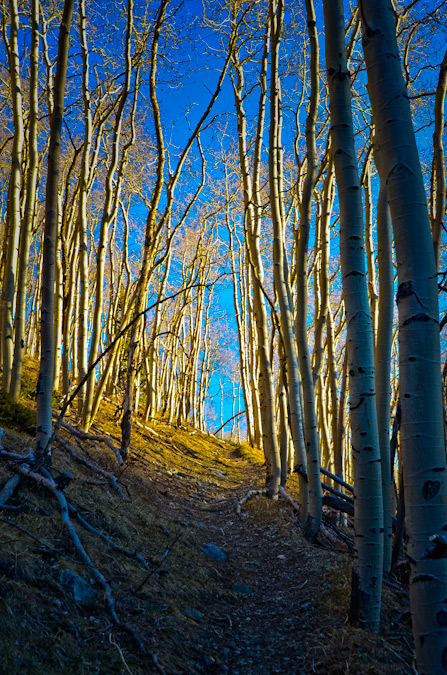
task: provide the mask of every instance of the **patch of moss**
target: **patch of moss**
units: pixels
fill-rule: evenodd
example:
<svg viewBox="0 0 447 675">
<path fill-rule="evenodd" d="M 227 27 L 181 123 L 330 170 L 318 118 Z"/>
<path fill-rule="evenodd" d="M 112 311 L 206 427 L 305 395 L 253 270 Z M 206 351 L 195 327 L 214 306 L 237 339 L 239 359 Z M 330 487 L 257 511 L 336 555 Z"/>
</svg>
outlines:
<svg viewBox="0 0 447 675">
<path fill-rule="evenodd" d="M 0 390 L 0 425 L 6 427 L 15 429 L 33 436 L 35 435 L 36 425 L 36 413 L 22 404 L 14 401 L 10 394 L 3 390 Z"/>
</svg>

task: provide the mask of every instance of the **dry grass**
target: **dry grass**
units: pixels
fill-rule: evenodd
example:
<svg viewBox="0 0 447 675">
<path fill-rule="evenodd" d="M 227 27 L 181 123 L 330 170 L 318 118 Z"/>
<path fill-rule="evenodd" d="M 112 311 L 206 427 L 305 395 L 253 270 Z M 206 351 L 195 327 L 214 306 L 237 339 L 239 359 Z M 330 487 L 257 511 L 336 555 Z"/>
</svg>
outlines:
<svg viewBox="0 0 447 675">
<path fill-rule="evenodd" d="M 146 430 L 135 426 L 129 462 L 120 469 L 112 452 L 104 444 L 84 442 L 79 448 L 66 430 L 62 432 L 81 456 L 85 452 L 106 470 L 114 472 L 132 498 L 125 503 L 85 467 L 73 461 L 57 443 L 53 451 L 53 475 L 66 470 L 75 477 L 64 493 L 89 523 L 124 548 L 137 551 L 147 560 L 149 571 L 76 525 L 81 540 L 96 566 L 112 585 L 120 618 L 136 630 L 150 654 L 156 653 L 167 674 L 176 673 L 408 673 L 411 657 L 410 630 L 404 621 L 394 628 L 391 623 L 406 607 L 406 599 L 387 588 L 384 595 L 384 631 L 380 637 L 347 627 L 345 619 L 349 598 L 350 560 L 345 553 L 310 545 L 303 538 L 290 505 L 257 497 L 244 504 L 245 519 L 235 516 L 235 503 L 251 489 L 259 489 L 264 479 L 260 452 L 187 429 L 178 429 L 160 422 Z M 112 628 L 101 588 L 88 606 L 76 603 L 59 581 L 61 570 L 68 568 L 89 581 L 92 573 L 80 560 L 61 524 L 56 501 L 44 491 L 30 484 L 21 488 L 20 497 L 29 499 L 23 512 L 0 512 L 0 671 L 6 673 L 80 673 L 156 673 L 151 657 L 140 655 L 128 633 Z M 107 436 L 118 445 L 119 425 L 114 404 L 105 401 L 92 433 Z M 15 430 L 7 430 L 4 444 L 21 454 L 34 444 L 32 438 Z M 229 557 L 225 564 L 208 558 L 200 548 L 210 542 L 224 549 Z M 264 639 L 273 641 L 275 626 L 281 626 L 281 647 L 256 646 Z M 245 598 L 232 589 L 236 581 L 255 589 L 254 596 Z M 34 363 L 27 363 L 25 392 L 33 392 Z M 5 463 L 0 463 L 0 483 L 12 474 Z M 14 522 L 39 539 L 40 543 L 4 520 Z M 297 493 L 294 477 L 287 486 L 291 494 Z M 290 654 L 296 666 L 287 666 Z M 75 415 L 66 420 L 75 425 Z"/>
</svg>

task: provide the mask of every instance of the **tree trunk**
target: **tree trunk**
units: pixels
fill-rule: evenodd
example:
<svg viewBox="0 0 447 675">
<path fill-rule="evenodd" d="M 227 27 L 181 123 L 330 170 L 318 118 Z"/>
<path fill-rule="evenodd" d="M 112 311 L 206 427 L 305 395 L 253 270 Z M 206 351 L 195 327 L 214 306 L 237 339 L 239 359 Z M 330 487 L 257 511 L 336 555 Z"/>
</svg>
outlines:
<svg viewBox="0 0 447 675">
<path fill-rule="evenodd" d="M 45 208 L 46 212 L 43 252 L 41 315 L 41 356 L 36 398 L 37 416 L 36 447 L 36 458 L 41 461 L 50 455 L 51 449 L 48 445 L 52 432 L 52 403 L 55 347 L 54 340 L 54 302 L 56 245 L 58 233 L 58 197 L 65 85 L 67 69 L 71 21 L 73 12 L 74 0 L 65 0 L 59 36 L 56 72 L 54 84 L 54 103 L 50 126 L 50 143 L 48 157 L 48 171 Z"/>
<path fill-rule="evenodd" d="M 29 158 L 27 174 L 25 212 L 20 233 L 20 242 L 19 261 L 17 279 L 17 289 L 16 312 L 14 328 L 14 352 L 11 379 L 10 392 L 16 402 L 20 396 L 22 370 L 25 347 L 26 293 L 29 253 L 33 220 L 35 216 L 38 164 L 38 70 L 39 48 L 39 0 L 32 0 L 31 11 L 31 27 L 32 31 L 30 63 L 30 75 L 29 96 L 30 100 L 29 123 Z"/>
<path fill-rule="evenodd" d="M 376 127 L 377 139 L 381 150 L 391 212 L 398 270 L 399 352 L 401 419 L 401 438 L 407 529 L 407 552 L 411 562 L 410 597 L 418 672 L 433 675 L 447 670 L 446 592 L 447 584 L 447 560 L 420 559 L 429 544 L 430 535 L 440 532 L 447 522 L 446 462 L 444 441 L 436 265 L 423 180 L 411 117 L 410 105 L 402 75 L 396 37 L 394 11 L 390 0 L 364 0 L 361 4 L 364 53 L 368 77 L 368 86 Z"/>
<path fill-rule="evenodd" d="M 390 380 L 393 331 L 394 274 L 391 223 L 391 216 L 388 204 L 386 177 L 383 172 L 380 149 L 374 142 L 374 159 L 380 175 L 380 188 L 377 209 L 377 241 L 379 278 L 378 323 L 375 350 L 375 366 L 376 400 L 381 460 L 384 528 L 384 572 L 389 573 L 391 566 L 392 531 L 391 521 L 392 511 L 391 491 L 392 487 L 392 471 L 390 449 L 391 382 Z"/>
<path fill-rule="evenodd" d="M 330 100 L 331 140 L 340 208 L 340 238 L 343 290 L 346 312 L 351 434 L 354 469 L 355 509 L 355 544 L 352 582 L 350 621 L 375 632 L 379 629 L 380 617 L 383 553 L 383 523 L 380 460 L 374 377 L 374 337 L 368 297 L 364 250 L 364 239 L 361 191 L 354 142 L 351 101 L 350 77 L 347 66 L 343 9 L 342 0 L 324 0 L 326 56 Z"/>
<path fill-rule="evenodd" d="M 11 157 L 11 170 L 8 188 L 7 205 L 7 225 L 5 241 L 6 247 L 2 292 L 2 352 L 3 374 L 2 386 L 6 391 L 10 390 L 12 368 L 14 348 L 14 332 L 13 328 L 14 318 L 19 237 L 21 221 L 20 195 L 21 189 L 21 169 L 23 142 L 23 121 L 20 70 L 20 60 L 18 44 L 19 13 L 17 0 L 10 0 L 10 36 L 9 45 L 6 34 L 5 16 L 2 17 L 2 26 L 5 45 L 8 56 L 11 85 L 14 129 L 14 136 Z"/>
</svg>

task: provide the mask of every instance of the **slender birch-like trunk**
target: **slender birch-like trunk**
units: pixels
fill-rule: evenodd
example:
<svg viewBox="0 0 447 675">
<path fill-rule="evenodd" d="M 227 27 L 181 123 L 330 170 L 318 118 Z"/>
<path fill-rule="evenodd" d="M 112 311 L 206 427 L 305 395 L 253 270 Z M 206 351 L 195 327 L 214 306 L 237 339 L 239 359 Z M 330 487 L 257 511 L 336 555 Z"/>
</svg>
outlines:
<svg viewBox="0 0 447 675">
<path fill-rule="evenodd" d="M 260 157 L 265 115 L 267 58 L 270 35 L 268 26 L 266 32 L 261 75 L 261 94 L 259 102 L 257 127 L 253 165 L 253 181 L 248 162 L 246 114 L 243 105 L 244 78 L 242 67 L 237 58 L 237 54 L 232 55 L 238 81 L 233 84 L 237 114 L 239 143 L 239 157 L 244 195 L 246 241 L 252 276 L 254 326 L 256 331 L 258 352 L 260 407 L 260 413 L 262 432 L 262 444 L 266 460 L 267 476 L 266 482 L 270 496 L 276 496 L 280 482 L 280 454 L 275 417 L 273 380 L 267 333 L 267 318 L 264 298 L 262 293 L 263 267 L 259 244 L 261 220 L 259 190 Z"/>
<path fill-rule="evenodd" d="M 104 280 L 107 238 L 110 225 L 116 216 L 124 169 L 127 159 L 126 153 L 123 151 L 120 162 L 120 148 L 124 110 L 129 94 L 132 68 L 131 49 L 131 41 L 133 29 L 133 0 L 128 0 L 125 57 L 126 62 L 124 82 L 118 99 L 113 138 L 111 158 L 106 177 L 104 202 L 103 207 L 97 253 L 95 288 L 95 304 L 89 358 L 89 366 L 96 360 L 101 338 L 103 314 Z M 91 422 L 95 383 L 93 372 L 87 382 L 82 421 L 84 428 L 88 429 Z M 119 171 L 118 178 L 114 177 L 119 164 Z"/>
<path fill-rule="evenodd" d="M 82 92 L 84 107 L 84 136 L 79 183 L 79 197 L 77 221 L 77 226 L 79 242 L 79 284 L 80 290 L 78 324 L 78 377 L 81 381 L 87 372 L 88 364 L 88 325 L 89 287 L 89 274 L 87 224 L 87 212 L 88 182 L 90 167 L 90 153 L 92 141 L 92 123 L 91 104 L 89 88 L 89 58 L 86 29 L 85 0 L 79 0 L 79 17 L 82 60 Z M 85 397 L 84 390 L 80 390 L 79 407 L 81 413 Z"/>
<path fill-rule="evenodd" d="M 315 129 L 319 103 L 319 47 L 314 6 L 312 0 L 306 0 L 307 23 L 310 43 L 310 99 L 306 123 L 306 146 L 307 172 L 304 182 L 300 205 L 300 221 L 296 245 L 297 253 L 296 275 L 297 281 L 296 316 L 295 320 L 298 349 L 303 391 L 304 430 L 307 458 L 307 471 L 309 490 L 309 515 L 305 530 L 308 537 L 314 539 L 320 527 L 322 514 L 322 498 L 320 472 L 321 463 L 315 399 L 315 391 L 307 333 L 307 269 L 312 197 L 316 179 L 317 161 L 316 138 Z"/>
<path fill-rule="evenodd" d="M 29 94 L 30 104 L 28 128 L 29 145 L 26 189 L 25 208 L 20 234 L 20 243 L 17 282 L 16 313 L 14 327 L 14 351 L 11 377 L 10 392 L 16 402 L 20 396 L 22 370 L 25 347 L 26 291 L 30 245 L 33 221 L 35 214 L 37 186 L 38 162 L 38 70 L 39 48 L 39 0 L 32 0 L 31 9 L 31 32 L 30 77 Z"/>
<path fill-rule="evenodd" d="M 48 155 L 48 170 L 45 207 L 46 213 L 43 252 L 41 315 L 41 356 L 36 398 L 37 418 L 36 443 L 36 458 L 41 460 L 50 455 L 51 448 L 47 446 L 52 433 L 52 402 L 54 371 L 54 307 L 55 263 L 58 221 L 59 202 L 58 198 L 65 86 L 67 71 L 70 31 L 74 4 L 74 0 L 65 0 L 59 35 L 56 73 L 54 83 L 54 103 L 50 126 L 50 143 Z"/>
<path fill-rule="evenodd" d="M 378 325 L 378 300 L 373 238 L 373 211 L 371 185 L 371 147 L 368 151 L 361 182 L 364 188 L 365 202 L 365 232 L 366 254 L 368 278 L 368 293 L 374 333 L 374 344 L 376 344 Z"/>
<path fill-rule="evenodd" d="M 392 512 L 392 472 L 390 448 L 391 382 L 390 378 L 391 366 L 391 355 L 393 336 L 394 274 L 392 247 L 391 215 L 388 203 L 386 180 L 383 170 L 380 148 L 374 141 L 374 160 L 380 175 L 380 188 L 377 206 L 377 246 L 379 279 L 378 320 L 375 348 L 375 368 L 376 400 L 381 460 L 384 528 L 384 572 L 389 573 L 391 566 L 392 542 L 392 524 L 391 520 Z"/>
<path fill-rule="evenodd" d="M 23 131 L 22 92 L 20 73 L 20 60 L 18 44 L 19 12 L 17 0 L 10 0 L 9 4 L 10 14 L 10 35 L 8 43 L 6 31 L 6 12 L 3 6 L 2 27 L 3 37 L 8 57 L 11 86 L 14 134 L 11 156 L 11 168 L 8 188 L 7 203 L 6 250 L 2 289 L 2 363 L 3 367 L 2 382 L 3 389 L 10 390 L 14 348 L 14 315 L 16 295 L 16 284 L 19 241 L 21 222 L 21 210 L 20 197 L 22 178 L 22 171 L 21 167 L 24 136 Z"/>
<path fill-rule="evenodd" d="M 410 105 L 402 74 L 395 29 L 394 9 L 390 0 L 363 0 L 360 4 L 362 16 L 363 47 L 368 77 L 368 87 L 376 128 L 376 133 L 382 156 L 392 220 L 398 270 L 399 356 L 401 419 L 401 442 L 407 530 L 407 551 L 410 562 L 410 599 L 418 672 L 427 675 L 435 675 L 447 670 L 446 604 L 447 600 L 447 560 L 420 559 L 430 544 L 430 536 L 440 532 L 447 522 L 446 461 L 444 439 L 436 265 L 423 180 L 411 117 Z"/>
<path fill-rule="evenodd" d="M 368 297 L 365 263 L 363 219 L 360 183 L 354 141 L 351 102 L 350 76 L 347 67 L 343 7 L 342 0 L 324 0 L 326 59 L 329 90 L 331 125 L 331 150 L 333 155 L 340 208 L 340 238 L 342 279 L 346 314 L 352 455 L 354 467 L 355 539 L 350 618 L 352 622 L 374 631 L 379 630 L 381 597 L 383 554 L 383 525 L 380 456 L 375 395 L 374 370 L 374 335 Z"/>
<path fill-rule="evenodd" d="M 447 88 L 447 51 L 441 64 L 436 92 L 435 105 L 435 126 L 433 136 L 433 165 L 435 197 L 435 210 L 432 222 L 432 234 L 437 267 L 439 267 L 441 242 L 445 217 L 446 189 L 445 160 L 443 141 L 445 113 L 444 111 Z"/>
</svg>

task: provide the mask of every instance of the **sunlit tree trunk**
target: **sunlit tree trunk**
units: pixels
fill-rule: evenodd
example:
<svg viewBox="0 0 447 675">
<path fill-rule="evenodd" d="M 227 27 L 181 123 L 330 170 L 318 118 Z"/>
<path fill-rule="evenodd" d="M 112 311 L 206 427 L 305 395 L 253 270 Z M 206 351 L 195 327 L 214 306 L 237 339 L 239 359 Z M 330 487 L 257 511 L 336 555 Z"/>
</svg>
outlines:
<svg viewBox="0 0 447 675">
<path fill-rule="evenodd" d="M 92 119 L 89 86 L 89 58 L 86 31 L 85 0 L 79 0 L 79 12 L 80 36 L 82 59 L 82 92 L 84 107 L 84 136 L 79 183 L 79 199 L 77 219 L 77 226 L 79 242 L 79 285 L 80 291 L 78 321 L 78 373 L 79 381 L 83 379 L 87 371 L 88 363 L 88 335 L 89 273 L 87 226 L 87 211 L 88 183 L 90 164 L 90 154 L 92 139 Z M 81 413 L 84 402 L 84 390 L 80 390 L 79 407 Z"/>
<path fill-rule="evenodd" d="M 252 275 L 254 325 L 257 337 L 259 373 L 259 384 L 263 450 L 266 458 L 267 478 L 267 486 L 270 496 L 276 496 L 280 481 L 280 454 L 275 417 L 273 381 L 267 334 L 267 318 L 264 298 L 262 294 L 263 268 L 259 245 L 261 220 L 259 190 L 260 155 L 265 114 L 266 86 L 266 72 L 269 37 L 269 31 L 266 35 L 262 66 L 262 86 L 259 106 L 254 159 L 254 177 L 252 181 L 248 160 L 246 118 L 243 103 L 244 80 L 242 67 L 235 53 L 233 60 L 237 75 L 237 81 L 234 85 L 234 89 L 238 124 L 239 146 L 239 156 L 244 194 L 246 239 Z"/>
<path fill-rule="evenodd" d="M 28 161 L 26 187 L 25 208 L 20 234 L 20 246 L 17 279 L 17 289 L 16 312 L 14 327 L 14 352 L 11 379 L 10 392 L 14 400 L 18 400 L 20 394 L 22 370 L 26 339 L 25 331 L 26 309 L 26 291 L 29 254 L 33 221 L 35 215 L 38 167 L 38 70 L 39 48 L 39 0 L 32 0 L 31 7 L 31 28 L 32 32 L 31 41 L 29 94 L 30 104 L 28 127 Z"/>
<path fill-rule="evenodd" d="M 41 315 L 41 356 L 36 398 L 37 416 L 36 447 L 36 457 L 41 459 L 52 450 L 47 446 L 52 432 L 52 402 L 54 371 L 54 305 L 55 265 L 58 219 L 58 198 L 65 84 L 67 71 L 70 31 L 74 0 L 65 0 L 59 36 L 56 72 L 54 84 L 54 103 L 50 126 L 50 144 L 48 156 L 48 170 L 45 207 L 46 213 L 43 252 Z"/>
<path fill-rule="evenodd" d="M 125 57 L 126 61 L 124 81 L 118 100 L 113 134 L 112 153 L 106 177 L 105 191 L 97 253 L 95 288 L 95 303 L 92 332 L 89 354 L 89 366 L 97 359 L 102 329 L 104 288 L 104 276 L 107 240 L 110 224 L 116 216 L 124 168 L 127 158 L 125 152 L 120 153 L 124 109 L 129 95 L 132 67 L 131 50 L 131 38 L 133 30 L 133 0 L 128 0 Z M 91 423 L 95 383 L 95 379 L 92 372 L 87 382 L 82 421 L 84 428 L 88 429 Z M 115 175 L 118 168 L 118 177 Z"/>
<path fill-rule="evenodd" d="M 360 182 L 355 151 L 351 105 L 350 75 L 347 69 L 343 7 L 342 0 L 324 0 L 326 59 L 329 89 L 331 124 L 331 150 L 333 154 L 340 209 L 340 241 L 343 290 L 346 312 L 351 434 L 354 469 L 355 531 L 355 546 L 352 581 L 350 618 L 352 622 L 374 631 L 379 630 L 380 616 L 383 554 L 383 523 L 380 460 L 374 377 L 374 337 L 368 298 L 365 263 L 363 219 Z"/>
<path fill-rule="evenodd" d="M 435 202 L 435 210 L 432 222 L 432 234 L 437 266 L 439 267 L 441 245 L 446 206 L 446 187 L 445 164 L 443 140 L 445 112 L 444 112 L 447 87 L 447 51 L 441 64 L 436 92 L 435 105 L 435 126 L 433 136 L 433 147 L 434 153 L 433 158 Z"/>
<path fill-rule="evenodd" d="M 307 471 L 309 490 L 309 511 L 306 532 L 310 539 L 315 538 L 320 526 L 322 514 L 322 498 L 320 472 L 320 449 L 315 400 L 315 391 L 307 333 L 307 307 L 308 303 L 307 288 L 307 269 L 312 197 L 316 179 L 317 163 L 317 154 L 315 129 L 319 104 L 319 47 L 314 6 L 312 0 L 306 0 L 306 11 L 311 53 L 310 58 L 310 99 L 306 123 L 306 145 L 307 173 L 304 181 L 300 204 L 300 220 L 296 250 L 297 262 L 296 267 L 297 275 L 296 289 L 297 293 L 295 322 L 303 391 L 304 430 L 307 458 Z"/>
<path fill-rule="evenodd" d="M 237 269 L 235 260 L 234 241 L 235 237 L 231 227 L 229 214 L 227 214 L 227 224 L 229 236 L 229 250 L 233 288 L 233 297 L 235 317 L 238 331 L 239 349 L 239 360 L 243 395 L 246 413 L 248 441 L 252 447 L 256 442 L 255 421 L 253 407 L 253 403 L 250 390 L 249 375 L 249 350 L 247 342 L 246 327 L 246 299 L 243 294 L 239 294 L 240 282 L 244 277 L 244 271 L 241 266 Z"/>
<path fill-rule="evenodd" d="M 10 34 L 8 42 L 6 27 L 6 9 L 2 8 L 2 25 L 3 37 L 8 57 L 11 86 L 14 133 L 13 144 L 11 154 L 11 169 L 8 188 L 7 207 L 7 225 L 5 241 L 6 247 L 2 291 L 2 327 L 3 389 L 10 391 L 14 346 L 14 316 L 16 293 L 18 253 L 21 219 L 21 212 L 20 195 L 22 179 L 22 154 L 24 137 L 23 132 L 22 91 L 20 72 L 20 59 L 18 43 L 19 13 L 17 0 L 10 0 L 9 4 L 10 18 Z M 16 391 L 19 386 L 15 383 Z"/>
<path fill-rule="evenodd" d="M 368 278 L 368 292 L 375 342 L 377 335 L 378 313 L 378 297 L 376 285 L 376 274 L 374 250 L 373 237 L 373 209 L 371 187 L 371 150 L 369 148 L 365 162 L 362 180 L 365 198 L 365 233 L 366 255 Z"/>
<path fill-rule="evenodd" d="M 158 355 L 159 341 L 158 334 L 160 330 L 161 320 L 161 304 L 156 305 L 147 357 L 148 363 L 147 403 L 145 414 L 145 418 L 154 417 L 158 412 L 160 407 L 159 403 L 158 362 Z M 170 246 L 168 256 L 165 263 L 161 281 L 157 296 L 158 304 L 164 295 L 168 279 L 172 254 L 172 250 Z"/>
<path fill-rule="evenodd" d="M 434 675 L 447 670 L 446 592 L 447 586 L 447 560 L 421 559 L 432 534 L 440 532 L 447 522 L 446 462 L 444 440 L 436 265 L 423 180 L 411 117 L 410 105 L 402 75 L 395 29 L 394 8 L 389 0 L 364 0 L 361 4 L 362 15 L 363 47 L 368 77 L 368 86 L 376 127 L 377 140 L 381 151 L 392 219 L 398 271 L 399 353 L 401 420 L 401 438 L 407 533 L 407 550 L 410 561 L 410 601 L 418 671 L 427 675 Z"/>
</svg>

